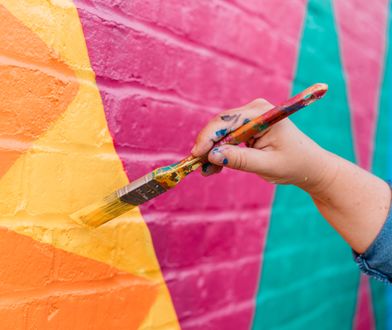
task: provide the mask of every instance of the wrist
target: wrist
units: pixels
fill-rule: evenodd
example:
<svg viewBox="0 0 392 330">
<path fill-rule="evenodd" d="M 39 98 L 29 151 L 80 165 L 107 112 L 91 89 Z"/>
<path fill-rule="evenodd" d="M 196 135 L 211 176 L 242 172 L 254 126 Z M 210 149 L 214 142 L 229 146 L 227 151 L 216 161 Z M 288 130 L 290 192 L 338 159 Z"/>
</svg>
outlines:
<svg viewBox="0 0 392 330">
<path fill-rule="evenodd" d="M 296 185 L 303 190 L 310 194 L 314 198 L 322 197 L 324 194 L 333 183 L 337 177 L 339 172 L 340 164 L 341 159 L 337 156 L 324 149 L 320 148 L 318 152 L 313 154 L 312 160 L 309 162 L 308 166 L 309 170 L 307 171 L 308 175 L 304 177 L 304 179 Z"/>
</svg>

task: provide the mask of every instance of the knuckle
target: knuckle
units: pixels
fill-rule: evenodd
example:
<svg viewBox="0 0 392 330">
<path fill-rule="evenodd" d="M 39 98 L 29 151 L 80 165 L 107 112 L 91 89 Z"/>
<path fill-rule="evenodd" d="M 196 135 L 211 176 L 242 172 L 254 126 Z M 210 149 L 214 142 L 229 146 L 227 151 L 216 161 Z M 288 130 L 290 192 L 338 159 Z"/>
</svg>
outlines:
<svg viewBox="0 0 392 330">
<path fill-rule="evenodd" d="M 251 104 L 253 107 L 262 109 L 271 108 L 272 104 L 265 99 L 263 98 L 258 98 L 251 102 Z"/>
<path fill-rule="evenodd" d="M 247 159 L 245 156 L 244 151 L 245 150 L 239 149 L 234 160 L 234 167 L 238 169 L 239 170 L 243 170 L 247 168 Z"/>
<path fill-rule="evenodd" d="M 257 106 L 263 106 L 267 104 L 269 104 L 268 101 L 263 98 L 258 98 L 254 100 L 251 103 L 252 105 Z"/>
<path fill-rule="evenodd" d="M 202 143 L 205 139 L 205 134 L 202 130 L 197 136 L 195 140 L 195 143 L 198 144 Z"/>
</svg>

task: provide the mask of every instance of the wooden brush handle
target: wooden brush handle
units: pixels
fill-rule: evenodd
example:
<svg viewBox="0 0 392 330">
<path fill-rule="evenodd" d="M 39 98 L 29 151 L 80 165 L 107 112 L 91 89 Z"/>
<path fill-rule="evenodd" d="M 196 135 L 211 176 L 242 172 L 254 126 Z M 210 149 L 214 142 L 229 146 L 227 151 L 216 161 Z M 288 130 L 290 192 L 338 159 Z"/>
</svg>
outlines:
<svg viewBox="0 0 392 330">
<path fill-rule="evenodd" d="M 326 92 L 329 87 L 325 84 L 318 83 L 313 85 L 281 104 L 276 106 L 270 110 L 238 128 L 226 136 L 215 144 L 214 147 L 220 146 L 226 144 L 238 145 L 238 144 L 249 141 L 252 138 L 259 133 L 265 130 L 272 125 L 314 102 L 322 97 Z"/>
</svg>

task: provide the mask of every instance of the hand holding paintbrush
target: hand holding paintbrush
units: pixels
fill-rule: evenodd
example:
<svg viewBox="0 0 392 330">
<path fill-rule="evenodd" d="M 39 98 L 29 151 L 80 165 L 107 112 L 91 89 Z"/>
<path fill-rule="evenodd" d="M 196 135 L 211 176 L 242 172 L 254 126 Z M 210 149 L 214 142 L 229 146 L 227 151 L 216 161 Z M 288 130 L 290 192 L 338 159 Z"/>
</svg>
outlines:
<svg viewBox="0 0 392 330">
<path fill-rule="evenodd" d="M 351 246 L 356 253 L 356 260 L 365 272 L 389 283 L 392 277 L 391 246 L 392 229 L 391 190 L 386 182 L 352 163 L 322 148 L 304 134 L 289 120 L 280 121 L 323 96 L 327 90 L 327 86 L 323 84 L 316 84 L 279 106 L 274 107 L 266 101 L 251 103 L 239 109 L 226 112 L 210 122 L 200 133 L 190 156 L 179 162 L 156 170 L 109 195 L 100 202 L 92 205 L 72 215 L 75 220 L 91 227 L 96 227 L 153 198 L 175 186 L 187 175 L 202 165 L 206 175 L 218 171 L 223 166 L 255 173 L 270 182 L 296 185 L 309 194 L 319 211 L 330 224 Z M 250 148 L 241 148 L 235 145 L 246 142 Z"/>
<path fill-rule="evenodd" d="M 109 195 L 99 202 L 89 206 L 71 215 L 72 218 L 81 223 L 92 227 L 96 227 L 122 214 L 136 206 L 142 204 L 163 193 L 175 186 L 187 175 L 195 170 L 202 165 L 208 163 L 208 151 L 213 147 L 213 154 L 222 155 L 222 146 L 227 145 L 236 145 L 246 142 L 252 144 L 255 137 L 264 132 L 272 125 L 285 118 L 302 108 L 312 103 L 323 96 L 327 90 L 326 84 L 315 84 L 284 103 L 275 107 L 249 121 L 245 120 L 244 124 L 228 134 L 225 130 L 220 132 L 222 138 L 214 144 L 193 152 L 194 156 L 190 156 L 179 162 L 165 167 L 159 168 Z M 229 166 L 233 164 L 225 164 L 227 158 L 223 156 L 221 164 Z M 210 160 L 216 159 L 210 155 Z"/>
</svg>

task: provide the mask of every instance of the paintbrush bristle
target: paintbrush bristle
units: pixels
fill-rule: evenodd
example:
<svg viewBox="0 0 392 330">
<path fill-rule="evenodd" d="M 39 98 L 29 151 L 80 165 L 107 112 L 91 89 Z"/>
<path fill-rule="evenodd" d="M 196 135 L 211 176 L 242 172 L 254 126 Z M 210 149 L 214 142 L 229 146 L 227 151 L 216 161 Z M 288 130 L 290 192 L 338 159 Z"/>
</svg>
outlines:
<svg viewBox="0 0 392 330">
<path fill-rule="evenodd" d="M 72 214 L 70 217 L 80 224 L 95 228 L 119 216 L 137 206 L 161 194 L 167 190 L 167 188 L 153 178 L 153 173 L 150 173 L 119 189 L 113 193 L 107 196 L 101 201 L 88 206 Z"/>
<path fill-rule="evenodd" d="M 190 156 L 179 162 L 165 167 L 159 168 L 121 188 L 109 195 L 99 202 L 88 206 L 72 214 L 70 217 L 80 224 L 95 228 L 119 216 L 135 207 L 144 203 L 167 191 L 175 186 L 187 175 L 196 169 L 201 165 L 200 158 L 196 158 Z"/>
<path fill-rule="evenodd" d="M 95 228 L 113 219 L 130 210 L 135 207 L 135 205 L 129 204 L 120 200 L 115 192 L 105 198 L 99 202 L 90 205 L 72 214 L 71 218 L 78 223 L 90 227 Z"/>
</svg>

